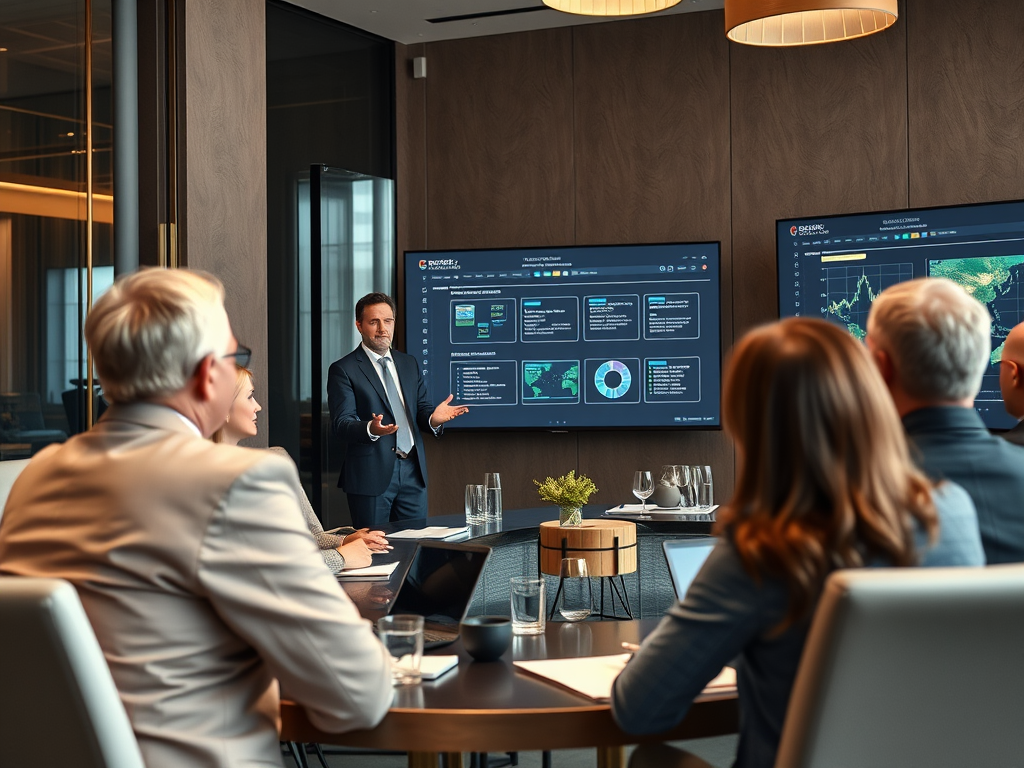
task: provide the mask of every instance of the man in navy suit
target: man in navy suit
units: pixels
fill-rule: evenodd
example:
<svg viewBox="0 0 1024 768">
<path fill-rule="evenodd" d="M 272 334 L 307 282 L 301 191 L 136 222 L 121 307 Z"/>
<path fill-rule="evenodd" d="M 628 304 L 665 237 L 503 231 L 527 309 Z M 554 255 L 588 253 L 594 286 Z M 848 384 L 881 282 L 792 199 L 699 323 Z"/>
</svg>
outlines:
<svg viewBox="0 0 1024 768">
<path fill-rule="evenodd" d="M 987 307 L 954 282 L 944 278 L 921 278 L 896 284 L 882 291 L 871 305 L 865 341 L 889 389 L 909 439 L 914 457 L 921 469 L 934 481 L 949 480 L 963 486 L 974 502 L 987 563 L 1024 562 L 1024 449 L 990 434 L 973 406 L 990 359 L 991 321 Z"/>
<path fill-rule="evenodd" d="M 339 479 L 339 487 L 346 492 L 353 523 L 357 528 L 379 526 L 386 522 L 427 517 L 427 466 L 421 431 L 430 431 L 439 436 L 444 423 L 469 411 L 467 406 L 451 406 L 452 395 L 434 408 L 430 402 L 415 357 L 391 349 L 397 307 L 392 298 L 385 293 L 371 293 L 358 300 L 355 309 L 355 323 L 363 342 L 351 353 L 331 365 L 328 378 L 328 398 L 332 428 L 347 448 Z"/>
</svg>

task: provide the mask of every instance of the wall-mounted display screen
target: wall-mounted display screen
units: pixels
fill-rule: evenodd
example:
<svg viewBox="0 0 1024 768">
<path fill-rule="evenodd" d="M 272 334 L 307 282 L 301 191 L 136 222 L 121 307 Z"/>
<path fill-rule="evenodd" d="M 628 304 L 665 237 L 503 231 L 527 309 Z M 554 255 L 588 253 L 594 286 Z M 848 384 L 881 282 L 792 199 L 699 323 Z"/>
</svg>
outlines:
<svg viewBox="0 0 1024 768">
<path fill-rule="evenodd" d="M 952 279 L 987 306 L 992 320 L 992 359 L 974 406 L 989 428 L 1012 428 L 1017 422 L 1004 411 L 998 383 L 998 365 L 1006 335 L 1012 327 L 1024 319 L 1024 290 L 1021 283 L 1024 260 L 1024 201 L 785 220 L 777 221 L 777 244 L 780 314 L 824 317 L 848 329 L 859 338 L 864 338 L 869 307 L 877 294 L 894 283 L 923 276 L 942 276 Z"/>
<path fill-rule="evenodd" d="M 419 362 L 432 402 L 441 402 L 450 392 L 471 411 L 448 425 L 453 429 L 494 428 L 533 428 L 557 430 L 583 428 L 716 427 L 720 425 L 720 243 L 693 243 L 405 253 L 405 324 L 407 349 Z"/>
</svg>

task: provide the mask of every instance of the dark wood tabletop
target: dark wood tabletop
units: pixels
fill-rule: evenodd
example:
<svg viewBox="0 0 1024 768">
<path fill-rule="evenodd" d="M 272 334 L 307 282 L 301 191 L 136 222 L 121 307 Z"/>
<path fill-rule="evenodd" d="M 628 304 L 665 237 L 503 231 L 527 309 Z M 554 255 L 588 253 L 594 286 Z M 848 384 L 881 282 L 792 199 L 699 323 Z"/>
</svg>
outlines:
<svg viewBox="0 0 1024 768">
<path fill-rule="evenodd" d="M 598 702 L 521 671 L 512 665 L 513 660 L 591 656 L 621 653 L 622 641 L 637 643 L 657 625 L 656 620 L 633 621 L 590 621 L 577 624 L 550 622 L 544 635 L 514 638 L 512 646 L 498 662 L 474 662 L 457 643 L 434 653 L 459 655 L 459 666 L 435 681 L 397 688 L 394 704 L 385 719 L 374 729 L 332 735 L 318 730 L 308 721 L 302 708 L 288 701 L 282 701 L 283 740 L 347 745 L 354 747 L 396 749 L 410 752 L 410 766 L 427 765 L 435 753 L 494 752 L 597 747 L 599 764 L 607 766 L 621 765 L 625 744 L 711 736 L 737 732 L 738 708 L 735 690 L 729 688 L 699 697 L 679 726 L 667 733 L 644 737 L 625 734 L 613 720 L 608 702 Z"/>
</svg>

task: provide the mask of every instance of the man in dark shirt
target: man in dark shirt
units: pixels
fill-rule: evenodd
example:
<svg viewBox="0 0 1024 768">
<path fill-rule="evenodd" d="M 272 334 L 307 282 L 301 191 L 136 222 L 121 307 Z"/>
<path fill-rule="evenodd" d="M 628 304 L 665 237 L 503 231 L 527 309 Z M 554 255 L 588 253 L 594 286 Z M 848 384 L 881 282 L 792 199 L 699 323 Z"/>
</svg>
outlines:
<svg viewBox="0 0 1024 768">
<path fill-rule="evenodd" d="M 914 458 L 927 475 L 937 481 L 947 479 L 964 486 L 976 505 L 983 547 L 989 564 L 1024 561 L 1024 449 L 990 434 L 973 407 L 991 352 L 991 322 L 986 307 L 955 283 L 943 278 L 923 278 L 896 284 L 882 292 L 871 306 L 866 342 L 886 382 L 910 440 Z"/>
</svg>

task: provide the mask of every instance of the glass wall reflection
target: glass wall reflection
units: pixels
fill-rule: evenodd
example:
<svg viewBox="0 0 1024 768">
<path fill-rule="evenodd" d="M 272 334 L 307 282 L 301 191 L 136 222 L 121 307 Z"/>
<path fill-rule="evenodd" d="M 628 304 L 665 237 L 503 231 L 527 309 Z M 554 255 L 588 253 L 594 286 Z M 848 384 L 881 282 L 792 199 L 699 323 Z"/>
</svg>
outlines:
<svg viewBox="0 0 1024 768">
<path fill-rule="evenodd" d="M 93 167 L 93 296 L 97 296 L 113 279 L 112 229 L 113 211 L 111 76 L 111 10 L 109 0 L 95 2 L 50 0 L 30 3 L 0 3 L 0 182 L 0 459 L 26 458 L 51 443 L 85 429 L 85 348 L 82 332 L 86 308 L 88 226 L 87 221 L 87 151 L 91 131 Z M 87 123 L 87 75 L 91 75 L 92 124 Z M 91 7 L 92 35 L 89 39 L 86 10 Z M 92 66 L 86 66 L 90 43 Z"/>
</svg>

